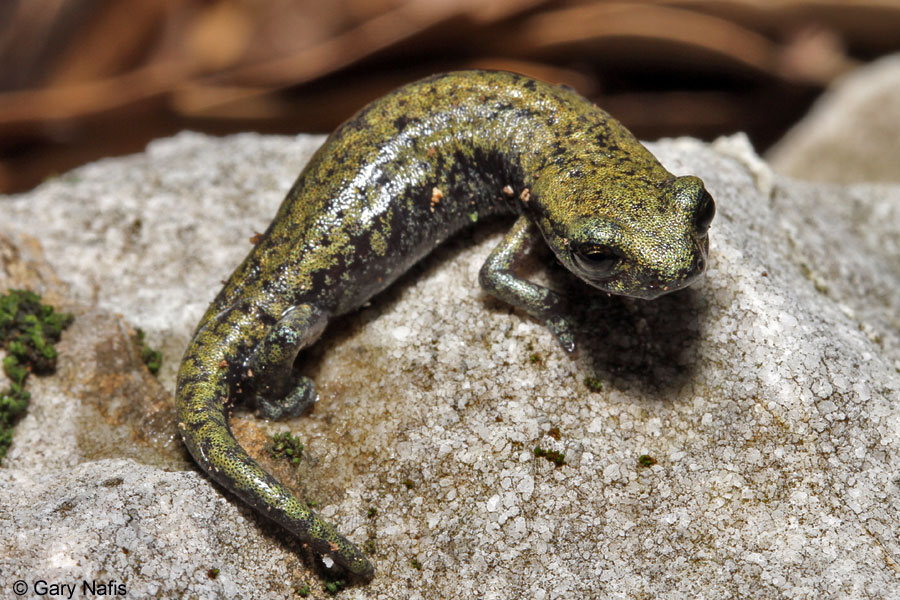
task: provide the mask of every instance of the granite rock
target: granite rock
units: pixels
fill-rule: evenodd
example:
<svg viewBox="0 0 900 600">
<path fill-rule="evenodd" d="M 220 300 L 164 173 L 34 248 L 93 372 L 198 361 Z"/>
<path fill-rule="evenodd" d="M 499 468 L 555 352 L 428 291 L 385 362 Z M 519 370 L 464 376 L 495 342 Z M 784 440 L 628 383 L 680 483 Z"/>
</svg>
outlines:
<svg viewBox="0 0 900 600">
<path fill-rule="evenodd" d="M 895 54 L 858 68 L 835 81 L 816 103 L 807 115 L 767 152 L 766 156 L 776 171 L 798 178 L 810 180 L 847 183 L 856 182 L 900 182 L 900 54 Z"/>
<path fill-rule="evenodd" d="M 900 300 L 900 186 L 803 184 L 774 174 L 739 135 L 708 145 L 691 140 L 666 140 L 650 146 L 671 171 L 701 175 L 718 203 L 707 276 L 690 288 L 648 303 L 591 293 L 552 267 L 535 266 L 536 274 L 583 296 L 577 307 L 579 353 L 566 356 L 540 324 L 479 291 L 476 272 L 508 223 L 486 223 L 450 241 L 367 307 L 335 324 L 302 360 L 319 385 L 320 399 L 312 414 L 283 423 L 266 423 L 240 411 L 232 423 L 241 442 L 351 538 L 374 548 L 377 577 L 367 586 L 346 588 L 338 598 L 422 598 L 900 598 L 900 413 Z M 326 597 L 313 557 L 207 479 L 185 458 L 170 421 L 174 370 L 195 324 L 224 279 L 247 253 L 253 233 L 264 229 L 293 178 L 322 138 L 243 135 L 220 139 L 187 133 L 152 143 L 144 154 L 94 163 L 19 196 L 0 199 L 0 283 L 33 286 L 78 316 L 62 339 L 58 376 L 34 380 L 34 398 L 0 474 L 0 587 L 17 581 L 124 581 L 130 597 L 288 598 L 305 581 L 315 597 Z M 297 468 L 271 461 L 263 450 L 268 434 L 289 429 L 305 443 L 304 459 Z M 146 373 L 127 341 L 139 326 L 166 357 L 159 384 Z M 561 466 L 534 454 L 535 447 L 565 454 Z"/>
</svg>

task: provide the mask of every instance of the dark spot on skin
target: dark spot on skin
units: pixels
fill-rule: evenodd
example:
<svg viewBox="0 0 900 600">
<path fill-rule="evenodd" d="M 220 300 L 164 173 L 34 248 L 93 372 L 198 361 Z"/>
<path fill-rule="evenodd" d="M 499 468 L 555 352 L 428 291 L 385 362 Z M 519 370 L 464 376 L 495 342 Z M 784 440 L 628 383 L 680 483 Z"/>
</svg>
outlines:
<svg viewBox="0 0 900 600">
<path fill-rule="evenodd" d="M 344 123 L 341 127 L 342 130 L 358 130 L 356 131 L 364 130 L 366 126 L 366 122 L 365 117 L 367 113 L 363 112 L 356 115 Z"/>
<path fill-rule="evenodd" d="M 272 314 L 265 310 L 261 307 L 256 307 L 256 320 L 267 328 L 274 326 L 277 322 L 279 317 L 276 315 Z"/>
<path fill-rule="evenodd" d="M 535 111 L 530 109 L 523 108 L 521 109 L 517 109 L 514 114 L 515 114 L 516 118 L 521 119 L 525 119 L 533 117 L 536 113 Z"/>
<path fill-rule="evenodd" d="M 401 115 L 394 120 L 394 126 L 398 133 L 401 133 L 406 128 L 408 124 L 415 122 L 417 120 L 404 115 Z"/>
</svg>

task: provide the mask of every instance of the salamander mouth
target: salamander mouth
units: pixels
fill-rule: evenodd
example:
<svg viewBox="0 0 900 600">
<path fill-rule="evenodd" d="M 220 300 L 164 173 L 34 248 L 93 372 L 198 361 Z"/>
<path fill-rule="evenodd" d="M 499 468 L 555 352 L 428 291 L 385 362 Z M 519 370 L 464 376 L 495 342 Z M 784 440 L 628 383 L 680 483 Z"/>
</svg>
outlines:
<svg viewBox="0 0 900 600">
<path fill-rule="evenodd" d="M 705 237 L 697 246 L 693 262 L 690 268 L 681 276 L 672 280 L 652 280 L 648 282 L 646 287 L 647 295 L 642 297 L 652 299 L 687 287 L 694 283 L 705 271 L 707 267 L 708 240 Z"/>
<path fill-rule="evenodd" d="M 686 254 L 690 256 L 689 262 L 681 268 L 672 268 L 665 258 L 654 261 L 645 262 L 613 246 L 587 242 L 570 248 L 571 264 L 570 270 L 590 286 L 612 294 L 644 299 L 652 299 L 684 288 L 695 282 L 706 269 L 709 243 L 706 235 L 695 237 L 684 246 L 678 246 L 661 254 L 677 264 L 679 258 Z"/>
<path fill-rule="evenodd" d="M 590 278 L 581 273 L 581 278 L 593 287 L 618 295 L 643 299 L 651 300 L 672 292 L 683 289 L 691 285 L 705 272 L 707 265 L 707 246 L 706 240 L 701 240 L 697 245 L 695 254 L 691 265 L 673 276 L 666 277 L 645 272 L 643 276 L 638 273 L 624 279 L 622 273 L 604 279 Z"/>
<path fill-rule="evenodd" d="M 655 299 L 661 296 L 686 288 L 696 280 L 700 273 L 698 273 L 688 278 L 683 279 L 676 282 L 660 283 L 653 283 L 649 285 L 639 294 L 634 296 L 646 299 Z"/>
</svg>

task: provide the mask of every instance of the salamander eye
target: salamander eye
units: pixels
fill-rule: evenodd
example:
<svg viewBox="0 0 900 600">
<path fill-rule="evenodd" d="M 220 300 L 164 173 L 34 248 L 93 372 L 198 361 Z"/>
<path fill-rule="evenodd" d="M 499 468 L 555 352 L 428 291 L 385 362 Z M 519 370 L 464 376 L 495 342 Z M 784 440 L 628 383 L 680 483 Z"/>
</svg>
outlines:
<svg viewBox="0 0 900 600">
<path fill-rule="evenodd" d="M 704 188 L 701 197 L 698 203 L 694 219 L 694 224 L 697 234 L 700 238 L 705 237 L 716 213 L 715 203 L 709 193 Z"/>
<path fill-rule="evenodd" d="M 578 267 L 592 278 L 601 279 L 609 278 L 619 269 L 622 263 L 622 259 L 620 255 L 608 246 L 592 244 L 585 244 L 575 248 L 573 252 L 573 258 Z"/>
</svg>

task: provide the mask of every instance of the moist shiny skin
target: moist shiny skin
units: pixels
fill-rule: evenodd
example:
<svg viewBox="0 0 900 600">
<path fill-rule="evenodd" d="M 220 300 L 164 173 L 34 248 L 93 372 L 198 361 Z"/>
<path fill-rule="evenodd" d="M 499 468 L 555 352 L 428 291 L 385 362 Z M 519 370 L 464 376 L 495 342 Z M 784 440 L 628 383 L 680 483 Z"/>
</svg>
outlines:
<svg viewBox="0 0 900 600">
<path fill-rule="evenodd" d="M 708 245 L 707 231 L 716 207 L 698 177 L 674 177 L 617 121 L 572 90 L 505 72 L 467 71 L 438 75 L 407 85 L 368 105 L 334 132 L 301 172 L 270 226 L 209 307 L 185 353 L 178 377 L 176 397 L 180 433 L 195 460 L 211 477 L 295 535 L 301 541 L 363 579 L 372 578 L 375 569 L 362 552 L 264 470 L 237 443 L 228 425 L 229 409 L 236 400 L 252 400 L 264 418 L 297 416 L 316 399 L 313 382 L 292 372 L 297 352 L 317 339 L 330 319 L 359 307 L 459 229 L 495 214 L 517 215 L 516 222 L 482 267 L 479 280 L 484 289 L 544 322 L 567 351 L 575 347 L 563 296 L 516 276 L 517 262 L 537 244 L 547 244 L 562 264 L 588 284 L 611 293 L 648 298 L 689 285 L 704 269 Z"/>
</svg>

